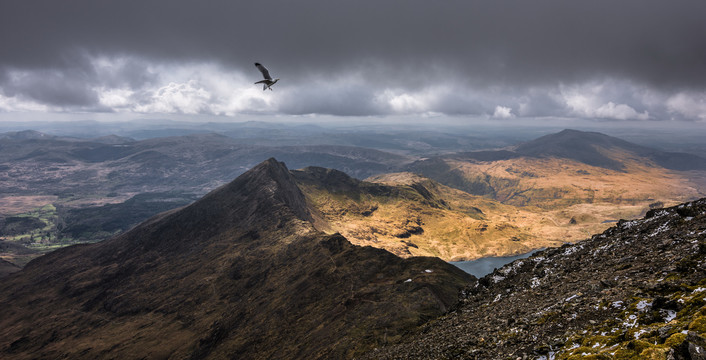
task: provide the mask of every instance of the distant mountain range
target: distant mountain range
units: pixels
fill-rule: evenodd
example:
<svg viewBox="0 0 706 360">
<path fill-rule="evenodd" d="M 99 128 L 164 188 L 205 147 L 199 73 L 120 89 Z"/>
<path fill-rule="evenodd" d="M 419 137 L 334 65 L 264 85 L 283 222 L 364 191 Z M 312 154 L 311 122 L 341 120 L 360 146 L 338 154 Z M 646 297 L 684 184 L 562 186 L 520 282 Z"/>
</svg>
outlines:
<svg viewBox="0 0 706 360">
<path fill-rule="evenodd" d="M 4 170 L 0 178 L 0 187 L 3 194 L 47 194 L 78 193 L 105 194 L 119 192 L 190 191 L 201 194 L 234 178 L 265 159 L 275 156 L 296 167 L 314 165 L 335 168 L 361 178 L 395 169 L 412 160 L 406 157 L 370 149 L 332 145 L 276 147 L 270 146 L 248 145 L 229 137 L 215 134 L 200 134 L 177 137 L 157 138 L 138 141 L 117 137 L 103 137 L 90 140 L 55 137 L 31 131 L 0 134 L 0 168 Z"/>
</svg>

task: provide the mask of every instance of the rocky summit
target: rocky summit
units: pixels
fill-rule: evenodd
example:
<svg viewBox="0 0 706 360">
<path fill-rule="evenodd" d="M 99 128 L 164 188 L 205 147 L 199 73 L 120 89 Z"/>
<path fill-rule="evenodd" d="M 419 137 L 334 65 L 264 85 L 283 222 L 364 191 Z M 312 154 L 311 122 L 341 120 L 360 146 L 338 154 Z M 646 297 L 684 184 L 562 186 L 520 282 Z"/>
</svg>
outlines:
<svg viewBox="0 0 706 360">
<path fill-rule="evenodd" d="M 31 261 L 24 269 L 5 276 L 0 284 L 0 359 L 68 358 L 73 359 L 203 359 L 207 358 L 266 359 L 288 359 L 351 358 L 400 339 L 404 333 L 446 312 L 456 304 L 459 291 L 474 278 L 459 269 L 436 258 L 403 259 L 383 250 L 352 245 L 339 234 L 323 234 L 314 228 L 308 204 L 285 165 L 272 158 L 188 206 L 157 215 L 123 234 L 99 243 L 66 247 Z"/>
<path fill-rule="evenodd" d="M 670 208 L 651 210 L 643 219 L 619 222 L 613 227 L 580 243 L 549 249 L 503 267 L 480 279 L 464 290 L 458 307 L 444 316 L 423 326 L 420 331 L 407 337 L 401 344 L 375 350 L 364 357 L 370 359 L 670 359 L 706 359 L 706 198 Z"/>
</svg>

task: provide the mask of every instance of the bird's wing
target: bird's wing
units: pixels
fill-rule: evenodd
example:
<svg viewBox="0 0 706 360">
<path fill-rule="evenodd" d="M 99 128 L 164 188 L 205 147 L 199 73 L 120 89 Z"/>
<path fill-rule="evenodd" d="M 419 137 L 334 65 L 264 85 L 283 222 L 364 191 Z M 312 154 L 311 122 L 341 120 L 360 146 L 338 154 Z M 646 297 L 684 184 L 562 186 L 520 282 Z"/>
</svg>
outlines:
<svg viewBox="0 0 706 360">
<path fill-rule="evenodd" d="M 272 79 L 270 75 L 268 70 L 262 65 L 259 63 L 255 63 L 255 65 L 262 74 L 263 75 L 265 79 L 270 80 Z"/>
</svg>

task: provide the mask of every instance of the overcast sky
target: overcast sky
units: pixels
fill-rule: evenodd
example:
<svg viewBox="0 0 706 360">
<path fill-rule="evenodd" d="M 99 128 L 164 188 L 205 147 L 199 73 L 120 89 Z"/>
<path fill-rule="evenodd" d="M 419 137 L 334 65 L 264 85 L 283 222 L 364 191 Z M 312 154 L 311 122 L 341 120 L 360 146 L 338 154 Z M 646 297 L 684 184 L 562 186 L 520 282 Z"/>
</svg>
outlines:
<svg viewBox="0 0 706 360">
<path fill-rule="evenodd" d="M 82 119 L 113 114 L 138 118 L 145 115 L 242 117 L 303 115 L 332 116 L 401 116 L 503 119 L 567 118 L 641 122 L 677 120 L 695 123 L 706 123 L 706 1 L 645 0 L 597 1 L 536 0 L 528 1 L 307 0 L 207 1 L 161 0 L 121 1 L 85 0 L 4 0 L 0 2 L 0 111 L 4 119 L 28 114 L 57 115 L 75 114 Z M 280 81 L 268 92 L 253 83 L 262 79 L 253 62 L 263 63 Z"/>
</svg>

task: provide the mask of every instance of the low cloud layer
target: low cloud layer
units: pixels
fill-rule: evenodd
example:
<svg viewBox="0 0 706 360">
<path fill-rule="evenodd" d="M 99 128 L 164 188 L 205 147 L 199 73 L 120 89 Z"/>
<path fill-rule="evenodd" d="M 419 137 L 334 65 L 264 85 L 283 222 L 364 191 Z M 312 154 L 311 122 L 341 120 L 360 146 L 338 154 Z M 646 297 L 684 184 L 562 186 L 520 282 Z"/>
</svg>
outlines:
<svg viewBox="0 0 706 360">
<path fill-rule="evenodd" d="M 438 114 L 479 116 L 491 119 L 554 117 L 647 121 L 670 120 L 706 121 L 706 24 L 703 20 L 706 3 L 693 1 L 607 1 L 573 2 L 546 0 L 527 2 L 487 1 L 372 1 L 340 2 L 322 1 L 210 2 L 151 0 L 136 2 L 69 0 L 60 2 L 11 0 L 0 3 L 0 112 L 54 112 L 216 115 L 235 116 L 242 114 L 321 114 L 345 116 L 423 115 Z M 253 83 L 261 78 L 253 63 L 257 61 L 264 63 L 274 76 L 282 79 L 270 92 Z"/>
</svg>

